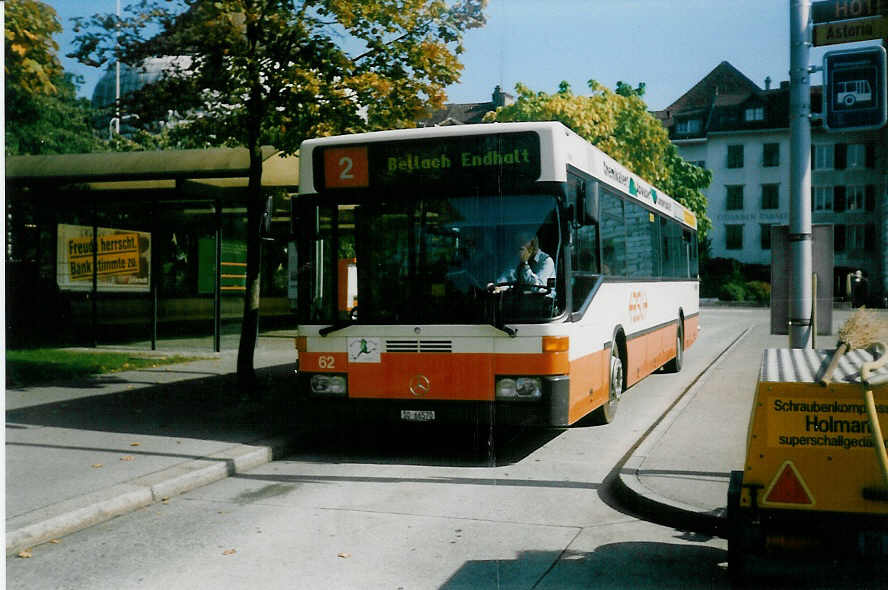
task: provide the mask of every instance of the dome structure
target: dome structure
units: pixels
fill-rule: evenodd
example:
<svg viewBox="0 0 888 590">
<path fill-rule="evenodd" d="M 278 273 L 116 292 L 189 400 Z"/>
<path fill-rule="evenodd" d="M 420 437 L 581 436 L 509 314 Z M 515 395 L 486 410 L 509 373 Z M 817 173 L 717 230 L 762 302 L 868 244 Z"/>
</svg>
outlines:
<svg viewBox="0 0 888 590">
<path fill-rule="evenodd" d="M 160 79 L 164 73 L 177 67 L 186 68 L 190 63 L 190 59 L 186 56 L 166 56 L 147 58 L 140 66 L 134 67 L 121 63 L 120 72 L 120 97 L 137 90 Z M 104 75 L 97 83 L 92 96 L 92 105 L 97 108 L 102 108 L 114 104 L 116 97 L 116 64 L 111 64 Z"/>
</svg>

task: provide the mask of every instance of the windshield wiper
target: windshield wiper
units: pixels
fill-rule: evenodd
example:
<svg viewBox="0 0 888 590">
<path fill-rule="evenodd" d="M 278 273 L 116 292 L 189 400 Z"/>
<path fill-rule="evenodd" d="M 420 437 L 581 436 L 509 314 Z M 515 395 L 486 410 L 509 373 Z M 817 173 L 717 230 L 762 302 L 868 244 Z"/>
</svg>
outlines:
<svg viewBox="0 0 888 590">
<path fill-rule="evenodd" d="M 488 320 L 488 324 L 495 328 L 504 332 L 510 337 L 515 337 L 518 330 L 506 325 L 503 319 L 503 299 L 504 293 L 515 285 L 514 283 L 502 283 L 494 285 L 492 282 L 482 292 L 486 294 L 487 298 L 496 298 L 492 305 L 486 305 Z"/>
<path fill-rule="evenodd" d="M 356 322 L 352 320 L 338 320 L 335 324 L 322 328 L 318 331 L 320 336 L 324 337 L 334 332 L 348 327 L 356 324 Z"/>
<path fill-rule="evenodd" d="M 518 330 L 504 324 L 498 324 L 494 322 L 489 322 L 489 325 L 497 329 L 502 331 L 512 338 L 516 337 Z"/>
</svg>

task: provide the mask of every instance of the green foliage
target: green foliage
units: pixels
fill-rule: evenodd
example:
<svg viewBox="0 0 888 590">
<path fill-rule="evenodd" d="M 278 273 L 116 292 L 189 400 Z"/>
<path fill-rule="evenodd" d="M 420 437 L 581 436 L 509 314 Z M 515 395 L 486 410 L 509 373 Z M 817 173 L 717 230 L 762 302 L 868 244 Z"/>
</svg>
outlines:
<svg viewBox="0 0 888 590">
<path fill-rule="evenodd" d="M 56 55 L 59 46 L 52 38 L 53 34 L 61 32 L 62 28 L 57 18 L 55 10 L 46 4 L 35 0 L 7 0 L 5 7 L 5 84 L 13 87 L 28 95 L 52 95 L 56 93 L 56 81 L 62 77 L 62 67 Z"/>
<path fill-rule="evenodd" d="M 566 82 L 561 83 L 556 93 L 535 92 L 521 83 L 516 85 L 517 100 L 512 104 L 500 108 L 484 117 L 488 121 L 559 121 L 637 174 L 663 190 L 694 212 L 697 216 L 701 236 L 705 236 L 712 224 L 706 216 L 706 199 L 702 191 L 711 183 L 711 173 L 682 159 L 669 140 L 667 132 L 660 122 L 648 112 L 642 97 L 645 91 L 644 82 L 635 87 L 619 81 L 616 92 L 611 91 L 594 80 L 589 80 L 588 87 L 591 92 L 588 96 L 574 94 Z"/>
<path fill-rule="evenodd" d="M 56 54 L 58 47 L 51 35 L 62 30 L 54 10 L 47 5 L 35 0 L 10 0 L 5 7 L 5 111 L 7 123 L 5 127 L 5 153 L 9 155 L 90 152 L 101 148 L 102 144 L 93 131 L 91 124 L 92 112 L 88 101 L 76 97 L 75 78 L 64 73 Z"/>
<path fill-rule="evenodd" d="M 749 301 L 764 305 L 769 304 L 771 288 L 770 283 L 760 279 L 764 276 L 762 267 L 755 265 L 745 265 L 733 259 L 725 258 L 713 258 L 703 262 L 701 269 L 701 297 L 717 297 L 724 301 Z"/>
<path fill-rule="evenodd" d="M 723 284 L 719 291 L 719 299 L 726 301 L 730 301 L 741 302 L 747 300 L 747 290 L 745 281 L 733 280 Z"/>
<path fill-rule="evenodd" d="M 766 305 L 770 303 L 771 284 L 763 281 L 749 281 L 746 285 L 748 298 L 749 299 L 758 303 Z"/>
<path fill-rule="evenodd" d="M 164 119 L 173 105 L 180 119 L 177 135 L 194 145 L 272 145 L 292 153 L 303 139 L 315 136 L 412 125 L 429 108 L 443 105 L 445 87 L 458 80 L 462 66 L 457 60 L 464 30 L 483 25 L 485 0 L 374 0 L 357 3 L 350 0 L 218 0 L 144 1 L 128 6 L 123 18 L 101 13 L 87 19 L 76 19 L 75 58 L 97 67 L 115 59 L 135 66 L 152 56 L 184 56 L 159 81 L 125 98 L 124 109 L 146 123 Z M 160 28 L 160 35 L 147 34 Z"/>
<path fill-rule="evenodd" d="M 7 155 L 81 153 L 107 150 L 107 146 L 97 135 L 92 125 L 95 114 L 88 100 L 76 97 L 76 89 L 71 75 L 67 74 L 54 80 L 55 94 L 51 95 L 29 94 L 17 87 L 6 85 L 6 108 L 7 124 L 5 128 L 5 151 Z"/>
</svg>

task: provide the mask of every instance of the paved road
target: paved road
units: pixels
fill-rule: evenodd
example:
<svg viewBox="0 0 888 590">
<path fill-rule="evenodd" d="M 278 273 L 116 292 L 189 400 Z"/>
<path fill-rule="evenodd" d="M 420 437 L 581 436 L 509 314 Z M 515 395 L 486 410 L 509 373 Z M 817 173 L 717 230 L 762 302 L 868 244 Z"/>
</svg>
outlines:
<svg viewBox="0 0 888 590">
<path fill-rule="evenodd" d="M 412 426 L 378 429 L 340 422 L 301 441 L 290 456 L 213 484 L 35 548 L 33 558 L 7 560 L 9 588 L 199 588 L 242 587 L 291 588 L 442 588 L 704 587 L 726 586 L 725 541 L 646 522 L 614 508 L 605 482 L 622 457 L 714 357 L 754 320 L 763 321 L 762 313 L 713 311 L 704 319 L 702 336 L 686 357 L 685 371 L 677 375 L 656 374 L 626 392 L 616 422 L 606 427 L 580 426 L 563 431 L 498 431 L 488 447 L 466 430 Z M 293 428 L 301 428 L 300 417 L 293 416 Z"/>
<path fill-rule="evenodd" d="M 669 526 L 658 525 L 627 509 L 612 482 L 636 444 L 695 380 L 697 384 L 684 399 L 701 398 L 683 409 L 668 431 L 718 426 L 720 407 L 698 391 L 701 383 L 719 383 L 719 378 L 736 380 L 740 368 L 723 359 L 703 380 L 696 377 L 740 334 L 766 331 L 767 315 L 763 310 L 707 310 L 701 337 L 687 356 L 683 373 L 653 375 L 625 393 L 616 422 L 603 428 L 582 424 L 567 430 L 499 430 L 489 442 L 464 429 L 431 428 L 424 425 L 378 428 L 340 421 L 324 427 L 308 416 L 291 416 L 293 431 L 306 433 L 291 446 L 292 455 L 212 484 L 34 548 L 31 559 L 6 559 L 8 588 L 512 588 L 731 587 L 724 567 L 726 542 L 671 520 Z M 743 465 L 742 441 L 719 445 L 688 434 L 680 448 L 707 467 L 703 501 L 717 504 L 726 473 Z M 748 414 L 748 398 L 724 406 L 727 439 Z M 685 462 L 670 467 L 669 474 L 693 474 Z M 641 465 L 642 480 L 667 473 Z M 656 460 L 666 447 L 647 449 L 647 461 Z M 670 481 L 657 488 L 665 496 L 677 491 Z M 696 491 L 700 482 L 686 476 L 683 480 Z M 720 462 L 707 455 L 725 450 Z M 274 416 L 276 424 L 289 417 Z"/>
</svg>

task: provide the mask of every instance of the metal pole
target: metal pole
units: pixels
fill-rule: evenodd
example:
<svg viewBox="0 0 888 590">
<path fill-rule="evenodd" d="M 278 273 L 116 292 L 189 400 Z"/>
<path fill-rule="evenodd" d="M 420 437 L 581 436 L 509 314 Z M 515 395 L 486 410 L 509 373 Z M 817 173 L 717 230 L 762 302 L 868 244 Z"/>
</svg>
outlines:
<svg viewBox="0 0 888 590">
<path fill-rule="evenodd" d="M 812 284 L 812 298 L 813 302 L 812 311 L 811 345 L 815 350 L 817 347 L 816 339 L 817 335 L 818 315 L 818 288 L 817 283 L 818 277 L 816 272 L 812 274 L 811 282 Z"/>
<path fill-rule="evenodd" d="M 120 134 L 120 118 L 121 114 L 120 109 L 120 57 L 118 54 L 116 62 L 116 73 L 115 96 L 115 116 L 113 120 L 115 130 L 118 135 Z M 121 11 L 120 0 L 116 0 L 116 13 L 118 22 L 115 26 L 117 31 L 116 38 L 116 42 L 119 50 L 119 23 L 121 16 Z"/>
<path fill-rule="evenodd" d="M 792 264 L 789 315 L 790 347 L 795 348 L 809 348 L 811 344 L 812 291 L 810 278 L 813 271 L 811 209 L 810 199 L 811 189 L 811 153 L 809 57 L 811 42 L 810 0 L 790 0 L 790 130 L 791 134 L 790 151 L 790 215 L 789 238 Z"/>
<path fill-rule="evenodd" d="M 214 352 L 221 352 L 221 277 L 222 247 L 222 204 L 221 199 L 216 199 L 215 204 L 215 266 L 214 289 Z"/>
<path fill-rule="evenodd" d="M 98 233 L 97 226 L 98 222 L 97 209 L 97 204 L 93 200 L 92 207 L 92 277 L 90 297 L 91 305 L 91 345 L 93 348 L 97 347 L 97 304 L 98 282 L 97 270 L 98 258 Z"/>
<path fill-rule="evenodd" d="M 156 266 L 156 257 L 149 247 L 150 258 L 149 271 L 149 281 L 152 299 L 151 304 L 152 308 L 151 333 L 151 351 L 157 350 L 158 321 L 158 273 L 155 272 Z M 158 224 L 157 220 L 158 210 L 158 204 L 157 199 L 152 199 L 151 228 L 151 236 L 150 241 L 153 242 L 158 234 Z"/>
</svg>

